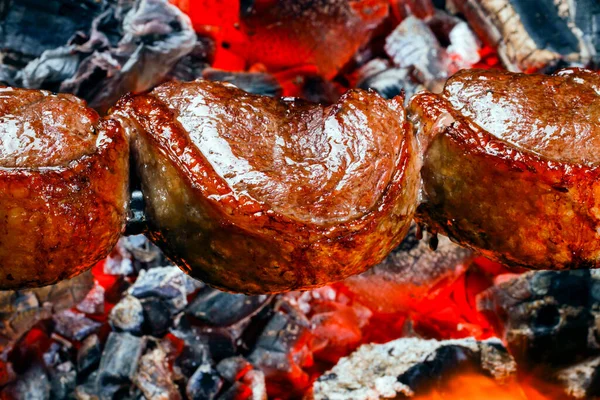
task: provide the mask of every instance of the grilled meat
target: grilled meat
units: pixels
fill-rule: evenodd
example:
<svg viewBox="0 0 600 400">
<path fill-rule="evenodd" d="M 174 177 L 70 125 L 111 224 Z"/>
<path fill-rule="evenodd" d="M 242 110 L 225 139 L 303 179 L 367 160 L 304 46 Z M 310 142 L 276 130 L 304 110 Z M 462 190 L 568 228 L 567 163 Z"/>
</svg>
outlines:
<svg viewBox="0 0 600 400">
<path fill-rule="evenodd" d="M 413 98 L 410 106 L 419 130 L 420 142 L 425 150 L 422 171 L 424 201 L 418 208 L 418 219 L 432 231 L 444 233 L 460 243 L 478 250 L 490 258 L 515 266 L 558 269 L 594 267 L 600 266 L 600 160 L 600 77 L 591 71 L 568 69 L 551 76 L 514 74 L 509 72 L 468 70 L 460 72 L 447 81 L 443 95 L 424 93 Z"/>
<path fill-rule="evenodd" d="M 71 95 L 53 95 L 48 92 L 0 87 L 0 290 L 48 285 L 78 274 L 106 256 L 119 238 L 124 226 L 127 200 L 128 168 L 128 144 L 121 126 L 115 120 L 103 120 L 81 100 Z"/>
<path fill-rule="evenodd" d="M 222 289 L 248 293 L 263 293 L 315 287 L 361 272 L 381 261 L 406 235 L 416 204 L 418 167 L 414 140 L 400 98 L 387 101 L 372 92 L 352 89 L 334 105 L 326 107 L 295 100 L 275 99 L 248 94 L 230 85 L 206 81 L 187 83 L 166 83 L 148 94 L 124 98 L 113 111 L 129 129 L 138 172 L 141 178 L 151 238 L 179 265 L 192 276 Z"/>
</svg>

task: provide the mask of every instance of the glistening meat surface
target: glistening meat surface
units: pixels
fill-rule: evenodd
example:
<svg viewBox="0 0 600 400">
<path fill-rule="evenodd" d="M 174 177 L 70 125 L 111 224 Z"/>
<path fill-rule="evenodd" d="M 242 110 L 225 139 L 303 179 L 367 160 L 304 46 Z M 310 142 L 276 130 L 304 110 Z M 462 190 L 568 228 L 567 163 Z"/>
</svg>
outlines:
<svg viewBox="0 0 600 400">
<path fill-rule="evenodd" d="M 52 284 L 80 273 L 108 255 L 124 228 L 128 196 L 129 146 L 122 127 L 115 120 L 103 120 L 81 100 L 69 95 L 54 95 L 49 92 L 6 88 L 0 88 L 0 289 L 15 289 Z"/>
<path fill-rule="evenodd" d="M 419 206 L 418 219 L 432 231 L 446 234 L 461 244 L 474 248 L 491 258 L 508 264 L 532 268 L 550 268 L 555 269 L 597 267 L 600 263 L 600 174 L 597 149 L 600 144 L 600 100 L 597 75 L 587 70 L 568 69 L 551 76 L 516 74 L 498 71 L 462 71 L 449 80 L 442 95 L 423 93 L 412 99 L 411 106 L 424 149 L 424 164 L 422 170 L 424 202 Z"/>
<path fill-rule="evenodd" d="M 406 234 L 416 203 L 418 171 L 415 144 L 400 99 L 386 101 L 374 93 L 357 90 L 348 92 L 335 105 L 324 107 L 299 101 L 253 96 L 231 86 L 205 81 L 187 83 L 167 83 L 146 95 L 127 97 L 114 110 L 130 129 L 137 166 L 142 181 L 151 235 L 175 261 L 192 275 L 220 288 L 250 293 L 261 293 L 315 287 L 361 272 L 382 260 Z"/>
</svg>

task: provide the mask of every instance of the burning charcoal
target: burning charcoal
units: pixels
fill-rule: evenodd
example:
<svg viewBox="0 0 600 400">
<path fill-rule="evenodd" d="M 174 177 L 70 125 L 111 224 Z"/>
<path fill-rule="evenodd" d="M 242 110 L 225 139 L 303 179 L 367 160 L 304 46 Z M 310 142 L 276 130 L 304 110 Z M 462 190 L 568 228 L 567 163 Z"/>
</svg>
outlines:
<svg viewBox="0 0 600 400">
<path fill-rule="evenodd" d="M 315 66 L 320 75 L 330 79 L 346 64 L 360 47 L 370 39 L 372 31 L 384 20 L 388 13 L 388 2 L 382 0 L 349 2 L 345 0 L 312 1 L 282 0 L 271 3 L 249 2 L 240 19 L 240 32 L 247 36 L 249 40 L 243 40 L 238 43 L 228 43 L 232 52 L 244 58 L 251 65 L 259 63 L 265 64 L 270 71 L 277 71 L 309 64 Z"/>
<path fill-rule="evenodd" d="M 128 388 L 137 370 L 139 361 L 141 357 L 146 344 L 146 339 L 136 337 L 127 333 L 121 333 L 111 332 L 107 339 L 98 370 L 98 387 L 102 390 L 101 398 L 112 398 L 116 393 Z"/>
<path fill-rule="evenodd" d="M 197 36 L 197 41 L 192 51 L 187 55 L 180 59 L 169 73 L 168 79 L 181 81 L 185 82 L 192 81 L 201 77 L 203 70 L 209 67 L 213 62 L 215 50 L 215 45 L 212 39 L 200 36 Z"/>
<path fill-rule="evenodd" d="M 55 285 L 34 289 L 18 291 L 0 291 L 0 353 L 8 351 L 18 339 L 40 321 L 51 317 L 53 311 L 57 312 L 72 307 L 83 299 L 92 287 L 94 283 L 92 274 L 88 271 L 71 279 L 62 281 Z"/>
<path fill-rule="evenodd" d="M 211 400 L 216 398 L 223 385 L 223 383 L 217 372 L 208 365 L 205 364 L 199 367 L 190 378 L 186 386 L 186 393 L 189 400 Z"/>
<path fill-rule="evenodd" d="M 270 381 L 273 391 L 270 395 L 275 396 L 288 392 L 290 386 L 298 390 L 304 390 L 309 383 L 309 376 L 301 369 L 305 364 L 312 361 L 312 357 L 306 345 L 309 322 L 304 318 L 277 311 L 267 324 L 257 341 L 255 348 L 247 359 L 257 368 L 263 371 L 266 378 Z"/>
<path fill-rule="evenodd" d="M 209 325 L 222 327 L 231 325 L 243 319 L 250 318 L 257 313 L 267 304 L 270 297 L 266 295 L 250 296 L 239 294 L 234 294 L 223 292 L 210 288 L 206 288 L 199 293 L 190 305 L 186 308 L 186 313 Z"/>
<path fill-rule="evenodd" d="M 43 361 L 46 367 L 53 367 L 65 360 L 61 360 L 61 354 L 60 354 L 63 349 L 60 343 L 56 342 L 52 342 L 49 348 L 42 356 Z"/>
<path fill-rule="evenodd" d="M 40 365 L 34 365 L 19 377 L 17 381 L 10 384 L 0 391 L 0 398 L 5 398 L 19 400 L 27 400 L 31 399 L 38 400 L 50 400 L 50 383 L 48 377 Z"/>
<path fill-rule="evenodd" d="M 147 269 L 157 267 L 160 265 L 167 265 L 166 257 L 162 253 L 145 235 L 132 235 L 121 238 L 119 242 L 123 249 L 131 254 L 135 269 L 138 270 L 142 268 Z"/>
<path fill-rule="evenodd" d="M 514 377 L 516 373 L 516 364 L 497 340 L 480 342 L 470 339 L 441 341 L 412 338 L 403 338 L 384 344 L 374 344 L 364 345 L 349 356 L 341 359 L 335 367 L 317 379 L 313 386 L 315 400 L 331 398 L 351 398 L 356 400 L 400 397 L 405 396 L 409 397 L 423 393 L 439 384 L 463 368 L 477 370 L 482 374 L 500 378 L 500 383 Z"/>
<path fill-rule="evenodd" d="M 209 349 L 203 337 L 199 335 L 190 334 L 180 337 L 185 343 L 180 355 L 176 359 L 175 364 L 181 371 L 184 376 L 189 377 L 193 374 L 200 368 L 207 365 L 210 366 L 211 357 Z"/>
<path fill-rule="evenodd" d="M 40 56 L 44 51 L 54 49 L 67 43 L 74 33 L 88 28 L 95 16 L 102 12 L 101 3 L 94 0 L 48 0 L 43 2 L 38 1 L 20 2 L 3 2 L 0 7 L 0 47 L 3 51 L 5 68 L 11 67 L 17 70 L 25 66 L 27 62 Z M 52 11 L 60 9 L 60 13 Z"/>
<path fill-rule="evenodd" d="M 156 337 L 161 337 L 168 332 L 172 322 L 173 310 L 170 309 L 168 303 L 156 297 L 151 297 L 141 300 L 143 311 L 144 325 L 144 332 Z"/>
<path fill-rule="evenodd" d="M 597 356 L 564 368 L 557 371 L 554 377 L 562 386 L 565 390 L 566 394 L 573 398 L 580 399 L 589 399 L 600 395 L 600 357 Z"/>
<path fill-rule="evenodd" d="M 135 297 L 128 295 L 123 298 L 111 311 L 109 315 L 109 321 L 114 330 L 135 333 L 140 333 L 142 329 L 142 325 L 144 322 L 144 310 L 141 301 Z"/>
<path fill-rule="evenodd" d="M 410 310 L 419 301 L 432 294 L 432 289 L 446 280 L 451 282 L 463 271 L 470 261 L 472 252 L 453 243 L 447 237 L 439 236 L 437 251 L 432 251 L 426 241 L 417 239 L 416 227 L 413 226 L 401 244 L 381 263 L 363 274 L 349 278 L 343 282 L 357 297 L 360 302 L 374 311 L 385 313 L 391 313 Z"/>
<path fill-rule="evenodd" d="M 252 393 L 251 400 L 267 400 L 267 391 L 266 387 L 265 376 L 263 372 L 258 370 L 252 370 L 245 374 L 242 380 L 244 383 L 250 387 Z"/>
<path fill-rule="evenodd" d="M 363 89 L 372 89 L 376 91 L 384 98 L 389 99 L 404 93 L 406 105 L 415 93 L 425 88 L 412 80 L 412 68 L 400 68 L 392 67 L 387 60 L 377 59 L 373 59 L 358 70 L 359 79 L 356 86 Z"/>
<path fill-rule="evenodd" d="M 224 378 L 227 382 L 232 383 L 239 379 L 242 376 L 249 370 L 252 369 L 252 365 L 244 358 L 240 356 L 235 356 L 237 357 L 232 357 L 222 360 L 217 364 L 216 368 L 220 376 Z"/>
<path fill-rule="evenodd" d="M 397 16 L 400 21 L 412 15 L 418 17 L 416 18 L 425 19 L 432 16 L 435 12 L 435 8 L 432 0 L 396 0 L 391 2 L 393 12 Z"/>
<path fill-rule="evenodd" d="M 16 375 L 12 365 L 12 363 L 1 360 L 0 361 L 0 387 L 2 387 L 15 380 L 17 376 Z"/>
<path fill-rule="evenodd" d="M 135 271 L 133 266 L 133 262 L 128 252 L 126 252 L 121 244 L 122 238 L 120 240 L 112 251 L 110 255 L 106 259 L 104 263 L 103 269 L 103 273 L 107 275 L 120 275 L 124 276 L 133 274 Z"/>
<path fill-rule="evenodd" d="M 97 335 L 94 334 L 87 337 L 83 342 L 77 353 L 77 369 L 80 375 L 87 375 L 90 371 L 94 369 L 99 365 L 102 354 L 101 344 Z"/>
<path fill-rule="evenodd" d="M 192 326 L 187 318 L 183 315 L 180 315 L 174 319 L 174 327 L 169 331 L 175 336 L 184 341 L 189 348 L 194 350 L 189 352 L 190 357 L 194 354 L 198 355 L 198 361 L 202 360 L 205 349 L 209 350 L 210 357 L 217 362 L 225 358 L 234 356 L 237 353 L 239 340 L 239 333 L 229 328 L 212 328 Z M 188 368 L 192 366 L 192 373 L 196 366 L 201 364 L 193 364 L 191 359 Z"/>
<path fill-rule="evenodd" d="M 128 289 L 128 293 L 140 299 L 151 297 L 156 297 L 164 300 L 169 303 L 169 307 L 175 312 L 181 311 L 187 304 L 187 295 L 194 291 L 198 286 L 203 286 L 176 267 L 160 267 L 145 271 L 141 271 L 134 285 Z"/>
<path fill-rule="evenodd" d="M 19 8 L 13 5 L 18 2 L 9 2 L 7 15 L 15 16 L 10 34 L 9 51 L 18 53 L 21 43 L 20 38 L 40 33 L 32 29 L 37 23 L 23 23 L 23 15 L 39 15 L 38 8 L 55 11 L 44 16 L 48 22 L 41 25 L 49 30 L 40 36 L 49 37 L 60 31 L 61 42 L 58 48 L 47 49 L 21 69 L 2 68 L 0 78 L 13 86 L 26 86 L 32 88 L 44 88 L 72 93 L 86 99 L 92 107 L 107 110 L 124 92 L 148 90 L 162 80 L 180 58 L 191 52 L 195 44 L 196 37 L 188 18 L 166 0 L 140 0 L 121 2 L 98 2 L 85 1 L 84 10 L 88 8 L 91 12 L 83 11 L 63 14 L 62 10 L 80 9 L 78 2 L 68 1 L 72 5 L 63 7 L 61 2 L 51 0 L 52 6 L 39 7 L 29 1 Z M 42 50 L 39 45 L 35 52 Z"/>
<path fill-rule="evenodd" d="M 98 372 L 94 371 L 85 381 L 84 383 L 76 387 L 74 393 L 74 397 L 78 400 L 99 400 L 97 380 L 98 376 Z"/>
<path fill-rule="evenodd" d="M 440 44 L 430 27 L 423 21 L 413 16 L 409 16 L 399 25 L 395 29 L 386 39 L 385 50 L 397 67 L 402 68 L 414 68 L 418 76 L 420 82 L 427 83 L 429 88 L 434 83 L 445 81 L 449 75 L 448 68 L 450 61 L 445 50 Z"/>
<path fill-rule="evenodd" d="M 157 347 L 148 352 L 141 357 L 138 370 L 134 378 L 134 382 L 147 399 L 165 399 L 174 400 L 181 399 L 179 392 L 173 381 L 172 376 L 167 359 L 167 354 L 158 344 Z"/>
<path fill-rule="evenodd" d="M 208 80 L 215 81 L 228 82 L 249 93 L 274 97 L 280 97 L 282 93 L 282 89 L 279 83 L 274 76 L 268 73 L 260 72 L 233 72 L 209 68 L 202 71 L 202 77 Z"/>
<path fill-rule="evenodd" d="M 54 326 L 56 332 L 72 340 L 80 341 L 86 338 L 90 334 L 96 332 L 101 326 L 101 324 L 88 318 L 83 314 L 71 311 L 72 310 L 65 310 L 59 313 L 58 313 L 53 316 Z"/>
<path fill-rule="evenodd" d="M 497 47 L 500 58 L 509 70 L 523 71 L 568 65 L 579 66 L 590 63 L 591 54 L 597 53 L 590 39 L 596 35 L 596 22 L 591 23 L 600 13 L 600 6 L 595 2 L 585 0 L 581 1 L 541 0 L 534 2 L 527 0 L 454 0 L 453 3 L 491 47 Z M 580 27 L 584 29 L 585 35 L 581 32 Z"/>
<path fill-rule="evenodd" d="M 104 301 L 105 289 L 96 281 L 94 287 L 90 290 L 86 296 L 76 307 L 78 310 L 87 314 L 104 314 Z"/>
<path fill-rule="evenodd" d="M 51 397 L 54 399 L 69 399 L 71 394 L 74 392 L 76 386 L 77 374 L 75 367 L 72 362 L 68 361 L 61 364 L 50 370 L 50 375 Z"/>
<path fill-rule="evenodd" d="M 539 271 L 526 273 L 492 287 L 478 296 L 478 309 L 499 317 L 503 327 L 503 335 L 510 351 L 520 365 L 526 367 L 545 367 L 569 364 L 589 356 L 593 347 L 589 340 L 593 335 L 593 317 L 589 307 L 591 302 L 590 292 L 592 281 L 590 271 Z"/>
</svg>

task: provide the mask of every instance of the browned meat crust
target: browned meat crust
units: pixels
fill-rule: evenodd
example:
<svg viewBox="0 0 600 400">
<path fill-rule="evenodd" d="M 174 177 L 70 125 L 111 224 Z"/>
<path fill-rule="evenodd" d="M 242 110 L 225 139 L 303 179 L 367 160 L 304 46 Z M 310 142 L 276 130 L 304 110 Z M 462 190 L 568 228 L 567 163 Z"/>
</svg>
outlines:
<svg viewBox="0 0 600 400">
<path fill-rule="evenodd" d="M 4 140 L 11 134 L 15 141 L 0 140 L 1 165 L 0 170 L 0 290 L 48 285 L 78 274 L 106 256 L 118 239 L 124 227 L 128 194 L 128 142 L 118 121 L 101 120 L 94 111 L 85 107 L 85 103 L 71 96 L 50 94 L 46 92 L 0 89 L 0 131 Z"/>
<path fill-rule="evenodd" d="M 406 234 L 416 203 L 418 168 L 414 140 L 402 106 L 402 99 L 386 101 L 372 92 L 350 91 L 336 104 L 327 108 L 295 101 L 271 99 L 247 94 L 233 87 L 211 82 L 197 81 L 190 83 L 168 83 L 147 95 L 131 96 L 122 100 L 114 111 L 129 127 L 133 141 L 133 149 L 145 197 L 151 236 L 177 264 L 193 276 L 219 288 L 246 293 L 263 293 L 315 287 L 361 272 L 381 261 Z"/>
<path fill-rule="evenodd" d="M 418 219 L 432 231 L 446 234 L 461 244 L 474 248 L 490 258 L 512 265 L 534 268 L 566 269 L 600 266 L 600 172 L 598 165 L 600 99 L 598 95 L 598 76 L 588 71 L 567 69 L 554 76 L 522 75 L 496 71 L 463 71 L 449 80 L 443 95 L 419 94 L 412 100 L 411 107 L 425 151 L 422 172 L 424 199 L 418 210 Z"/>
</svg>

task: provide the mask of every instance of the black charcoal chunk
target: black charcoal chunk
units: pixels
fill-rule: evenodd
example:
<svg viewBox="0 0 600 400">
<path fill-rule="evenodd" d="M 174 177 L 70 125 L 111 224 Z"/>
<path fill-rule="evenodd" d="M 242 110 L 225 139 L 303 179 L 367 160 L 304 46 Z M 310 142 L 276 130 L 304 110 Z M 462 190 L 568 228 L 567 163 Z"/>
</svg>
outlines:
<svg viewBox="0 0 600 400">
<path fill-rule="evenodd" d="M 202 73 L 202 78 L 213 81 L 228 82 L 249 93 L 274 97 L 280 97 L 282 93 L 282 89 L 279 83 L 272 74 L 264 72 L 236 72 L 207 68 Z"/>
<path fill-rule="evenodd" d="M 169 303 L 161 299 L 154 297 L 151 297 L 141 300 L 144 322 L 143 327 L 143 331 L 148 334 L 157 337 L 162 337 L 167 333 L 172 323 L 172 316 L 175 312 L 169 307 Z"/>
<path fill-rule="evenodd" d="M 209 325 L 222 327 L 231 325 L 244 319 L 251 317 L 260 311 L 267 303 L 270 297 L 266 295 L 250 296 L 239 294 L 234 294 L 223 292 L 211 288 L 207 288 L 200 292 L 187 308 L 186 313 Z"/>
<path fill-rule="evenodd" d="M 98 370 L 98 384 L 103 390 L 103 396 L 112 395 L 130 384 L 137 370 L 139 362 L 146 344 L 146 339 L 137 337 L 127 333 L 123 333 L 111 332 L 107 339 Z"/>
<path fill-rule="evenodd" d="M 192 51 L 178 61 L 169 73 L 168 78 L 173 80 L 177 80 L 186 82 L 195 80 L 202 77 L 203 70 L 211 65 L 214 57 L 215 48 L 215 44 L 212 39 L 198 35 L 197 37 L 197 41 Z"/>
<path fill-rule="evenodd" d="M 237 357 L 232 357 L 221 360 L 217 365 L 216 368 L 220 376 L 226 380 L 230 384 L 236 381 L 240 375 L 244 371 L 252 368 L 251 364 L 243 357 L 239 356 L 235 356 Z"/>
<path fill-rule="evenodd" d="M 144 310 L 141 301 L 135 297 L 129 295 L 120 300 L 111 311 L 109 315 L 109 321 L 114 330 L 135 333 L 141 333 L 144 320 Z"/>
<path fill-rule="evenodd" d="M 51 397 L 54 399 L 69 399 L 71 395 L 74 391 L 77 384 L 77 373 L 72 362 L 67 361 L 51 369 L 49 374 L 50 378 L 51 392 Z"/>
<path fill-rule="evenodd" d="M 181 311 L 187 304 L 187 295 L 203 285 L 192 279 L 177 267 L 159 267 L 145 271 L 141 271 L 134 285 L 129 288 L 128 293 L 140 299 L 151 297 L 155 297 L 163 300 L 169 303 L 169 307 L 175 312 Z"/>
<path fill-rule="evenodd" d="M 566 394 L 572 398 L 579 399 L 586 399 L 595 398 L 600 395 L 600 356 L 596 356 L 560 369 L 555 373 L 554 377 L 561 385 L 565 390 Z"/>
<path fill-rule="evenodd" d="M 589 271 L 539 271 L 526 273 L 489 289 L 478 297 L 478 308 L 493 317 L 500 318 L 503 326 L 503 335 L 507 343 L 507 347 L 520 365 L 527 368 L 567 365 L 588 357 L 593 348 L 588 338 L 593 337 L 593 326 L 594 318 L 590 309 L 592 281 Z"/>
<path fill-rule="evenodd" d="M 69 310 L 65 310 L 53 315 L 54 327 L 55 331 L 63 336 L 72 340 L 80 341 L 84 339 L 89 335 L 96 332 L 100 329 L 101 324 L 86 317 L 85 314 L 79 313 Z"/>
<path fill-rule="evenodd" d="M 0 394 L 0 397 L 5 398 L 19 400 L 49 400 L 51 387 L 49 379 L 42 366 L 36 364 L 31 367 L 14 382 L 3 388 Z"/>
<path fill-rule="evenodd" d="M 390 99 L 403 94 L 405 99 L 405 104 L 408 104 L 409 99 L 420 90 L 425 89 L 421 85 L 414 81 L 412 77 L 412 68 L 399 68 L 391 66 L 386 60 L 378 59 L 373 59 L 362 67 L 357 71 L 358 77 L 357 87 L 364 89 L 373 89 L 386 99 Z"/>
<path fill-rule="evenodd" d="M 100 341 L 97 335 L 94 334 L 87 337 L 83 342 L 77 353 L 77 369 L 80 375 L 86 375 L 93 370 L 99 365 L 102 354 L 102 351 Z"/>
<path fill-rule="evenodd" d="M 223 381 L 215 370 L 210 367 L 210 365 L 205 364 L 197 368 L 197 369 L 189 379 L 186 388 L 186 394 L 189 400 L 211 400 L 216 398 L 223 385 Z"/>
</svg>

